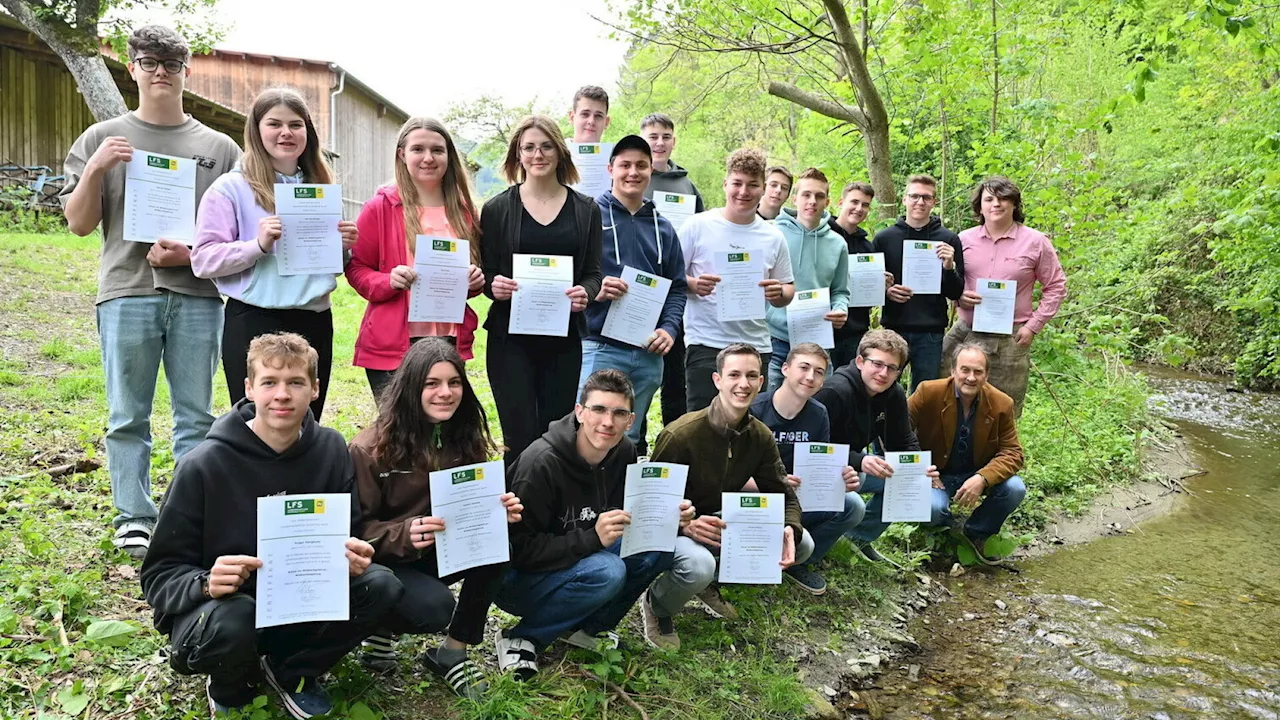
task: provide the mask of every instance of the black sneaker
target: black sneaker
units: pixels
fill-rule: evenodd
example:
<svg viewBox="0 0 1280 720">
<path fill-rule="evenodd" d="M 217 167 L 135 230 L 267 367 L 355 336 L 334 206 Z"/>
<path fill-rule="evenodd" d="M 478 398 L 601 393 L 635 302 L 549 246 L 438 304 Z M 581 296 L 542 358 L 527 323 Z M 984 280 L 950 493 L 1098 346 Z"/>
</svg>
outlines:
<svg viewBox="0 0 1280 720">
<path fill-rule="evenodd" d="M 827 584 L 822 575 L 803 565 L 797 565 L 784 569 L 784 576 L 791 580 L 808 592 L 816 596 L 824 594 L 827 589 Z"/>
<path fill-rule="evenodd" d="M 427 668 L 446 681 L 455 694 L 473 701 L 480 701 L 487 692 L 489 687 L 483 671 L 469 658 L 466 650 L 448 650 L 441 648 L 433 648 L 426 651 L 423 657 L 423 661 Z"/>
<path fill-rule="evenodd" d="M 143 560 L 149 548 L 152 534 L 152 527 L 144 523 L 130 521 L 125 523 L 117 529 L 113 541 L 113 545 L 127 553 L 130 557 L 136 560 Z"/>
<path fill-rule="evenodd" d="M 246 707 L 252 703 L 253 691 L 250 685 L 244 684 L 245 698 L 244 702 L 222 702 L 214 698 L 213 689 L 213 677 L 206 677 L 206 696 L 210 711 L 210 716 L 215 720 L 220 717 L 225 718 L 234 712 Z"/>
<path fill-rule="evenodd" d="M 262 657 L 261 663 L 263 674 L 267 682 L 280 696 L 283 705 L 288 714 L 296 720 L 306 720 L 314 716 L 329 714 L 332 710 L 332 703 L 323 688 L 315 678 L 301 678 L 286 685 L 277 676 L 266 657 Z"/>
<path fill-rule="evenodd" d="M 898 570 L 905 570 L 902 566 L 890 559 L 882 555 L 869 543 L 855 543 L 855 547 L 864 558 L 871 562 L 887 564 Z"/>
</svg>

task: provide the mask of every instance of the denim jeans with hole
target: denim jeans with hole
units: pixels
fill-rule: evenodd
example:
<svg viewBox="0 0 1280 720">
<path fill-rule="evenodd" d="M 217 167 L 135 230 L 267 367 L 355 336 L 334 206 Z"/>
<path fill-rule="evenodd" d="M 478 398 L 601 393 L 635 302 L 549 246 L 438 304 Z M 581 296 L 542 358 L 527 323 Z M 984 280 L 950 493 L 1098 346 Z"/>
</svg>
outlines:
<svg viewBox="0 0 1280 720">
<path fill-rule="evenodd" d="M 173 452 L 175 464 L 204 439 L 214 419 L 211 413 L 213 377 L 218 364 L 223 321 L 222 300 L 164 291 L 157 295 L 116 298 L 99 304 L 96 309 L 108 408 L 108 424 L 105 440 L 108 468 L 117 515 L 114 521 L 116 528 L 129 521 L 153 526 L 158 512 L 150 493 L 151 415 L 159 369 L 163 362 L 173 413 Z"/>
</svg>

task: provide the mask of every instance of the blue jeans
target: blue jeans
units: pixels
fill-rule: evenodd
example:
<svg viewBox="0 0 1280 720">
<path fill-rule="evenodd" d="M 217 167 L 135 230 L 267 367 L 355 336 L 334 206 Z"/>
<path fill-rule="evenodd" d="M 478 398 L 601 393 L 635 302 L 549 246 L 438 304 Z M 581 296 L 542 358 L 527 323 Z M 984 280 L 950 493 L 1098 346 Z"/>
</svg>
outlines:
<svg viewBox="0 0 1280 720">
<path fill-rule="evenodd" d="M 841 537 L 850 531 L 862 521 L 866 508 L 860 495 L 854 491 L 845 494 L 844 508 L 842 511 L 802 512 L 802 525 L 813 538 L 814 550 L 808 559 L 799 565 L 813 565 L 820 561 Z"/>
<path fill-rule="evenodd" d="M 973 511 L 963 529 L 972 536 L 986 537 L 998 534 L 1005 520 L 1019 506 L 1026 493 L 1026 486 L 1019 476 L 1014 476 L 988 489 L 983 500 Z M 874 476 L 864 476 L 862 490 L 874 494 L 867 504 L 866 517 L 846 535 L 855 542 L 862 543 L 873 541 L 881 535 L 890 524 L 880 520 L 883 497 L 884 480 Z M 941 478 L 946 490 L 932 489 L 932 510 L 929 525 L 934 526 L 950 525 L 952 521 L 950 510 L 951 499 L 963 484 L 972 474 L 955 475 L 943 474 Z"/>
<path fill-rule="evenodd" d="M 644 422 L 650 404 L 663 379 L 663 356 L 651 353 L 644 349 L 630 346 L 625 347 L 584 339 L 582 343 L 582 361 L 577 393 L 577 398 L 581 397 L 582 389 L 590 375 L 596 371 L 606 369 L 620 370 L 629 376 L 635 393 L 633 408 L 636 416 L 626 434 L 638 448 L 643 440 Z"/>
<path fill-rule="evenodd" d="M 782 367 L 790 351 L 790 342 L 771 337 L 772 350 L 767 367 L 767 380 L 766 391 L 772 391 L 781 386 L 783 380 Z M 825 377 L 830 377 L 834 371 L 834 365 L 830 360 L 830 351 L 828 351 L 828 363 Z"/>
<path fill-rule="evenodd" d="M 583 558 L 569 568 L 544 573 L 509 570 L 495 603 L 506 612 L 521 617 L 520 622 L 507 633 L 508 637 L 529 639 L 540 651 L 559 637 L 579 629 L 591 635 L 613 629 L 654 579 L 673 565 L 673 552 L 647 552 L 620 559 L 621 539 L 609 547 Z"/>
<path fill-rule="evenodd" d="M 937 379 L 940 375 L 942 362 L 942 349 L 944 334 L 940 332 L 899 332 L 908 344 L 911 376 L 908 394 L 912 394 L 921 381 Z"/>
<path fill-rule="evenodd" d="M 96 309 L 108 408 L 108 423 L 105 441 L 108 468 L 117 515 L 113 522 L 116 528 L 130 521 L 153 526 L 158 512 L 150 493 L 151 415 L 159 367 L 163 361 L 173 412 L 173 454 L 176 463 L 204 439 L 214 419 L 211 413 L 213 377 L 218 363 L 223 320 L 222 301 L 217 298 L 195 297 L 167 291 L 157 295 L 116 298 L 99 304 Z"/>
</svg>

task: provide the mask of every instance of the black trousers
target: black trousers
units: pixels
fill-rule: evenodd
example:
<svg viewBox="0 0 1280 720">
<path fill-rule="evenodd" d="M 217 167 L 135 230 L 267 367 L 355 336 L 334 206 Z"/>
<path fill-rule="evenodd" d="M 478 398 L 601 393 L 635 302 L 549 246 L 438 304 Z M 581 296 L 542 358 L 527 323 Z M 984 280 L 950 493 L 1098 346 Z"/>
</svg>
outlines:
<svg viewBox="0 0 1280 720">
<path fill-rule="evenodd" d="M 581 340 L 571 321 L 570 335 L 563 338 L 489 333 L 486 353 L 486 366 L 503 433 L 505 465 L 510 468 L 521 452 L 545 432 L 550 423 L 569 414 L 574 408 L 582 358 Z"/>
<path fill-rule="evenodd" d="M 366 376 L 376 404 L 379 399 L 382 392 L 390 382 L 391 378 L 395 371 L 379 370 L 366 368 Z M 442 336 L 442 338 L 456 347 L 456 337 L 450 336 Z M 410 345 L 424 339 L 424 336 L 411 338 Z"/>
<path fill-rule="evenodd" d="M 686 388 L 688 412 L 695 412 L 709 406 L 712 399 L 718 394 L 712 375 L 716 370 L 716 358 L 721 349 L 698 345 L 691 345 L 687 348 L 686 361 Z M 767 369 L 773 353 L 761 353 L 762 369 L 762 383 L 767 382 Z"/>
<path fill-rule="evenodd" d="M 477 567 L 443 578 L 439 578 L 436 554 L 429 551 L 421 560 L 389 566 L 406 591 L 399 601 L 382 620 L 381 630 L 388 634 L 435 634 L 448 629 L 449 637 L 469 645 L 477 645 L 483 641 L 488 610 L 493 603 L 508 566 L 504 563 Z M 460 580 L 463 584 L 456 602 L 449 587 Z"/>
<path fill-rule="evenodd" d="M 686 387 L 686 351 L 683 335 L 683 324 L 681 328 L 682 337 L 675 341 L 671 349 L 664 358 L 663 376 L 661 390 L 661 409 L 663 425 L 669 425 L 687 412 Z"/>
<path fill-rule="evenodd" d="M 849 336 L 837 339 L 835 348 L 830 353 L 832 371 L 840 368 L 850 363 L 856 358 L 858 346 L 865 331 L 861 331 Z"/>
<path fill-rule="evenodd" d="M 399 602 L 404 589 L 392 571 L 375 563 L 350 583 L 350 621 L 303 623 L 255 630 L 255 597 L 241 592 L 204 602 L 194 610 L 175 619 L 170 634 L 171 645 L 170 664 L 177 673 L 185 675 L 210 675 L 213 698 L 225 704 L 238 705 L 251 701 L 257 693 L 252 686 L 258 675 L 258 656 L 265 653 L 274 672 L 283 685 L 288 686 L 303 678 L 314 678 L 324 673 L 377 628 L 382 617 Z"/>
<path fill-rule="evenodd" d="M 319 396 L 310 405 L 316 421 L 320 420 L 325 403 L 332 366 L 333 348 L 333 322 L 331 309 L 321 312 L 299 309 L 277 309 L 259 308 L 229 297 L 224 310 L 224 322 L 221 349 L 222 363 L 230 400 L 233 405 L 245 396 L 244 382 L 247 377 L 247 353 L 251 341 L 259 335 L 281 332 L 292 332 L 303 336 L 318 353 Z"/>
</svg>

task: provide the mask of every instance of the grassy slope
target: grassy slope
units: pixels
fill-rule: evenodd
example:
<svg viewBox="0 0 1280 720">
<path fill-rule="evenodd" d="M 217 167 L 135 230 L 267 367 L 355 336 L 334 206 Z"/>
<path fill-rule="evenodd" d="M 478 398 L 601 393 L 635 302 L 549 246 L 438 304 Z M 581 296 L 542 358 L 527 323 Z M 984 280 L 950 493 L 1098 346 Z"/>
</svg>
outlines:
<svg viewBox="0 0 1280 720">
<path fill-rule="evenodd" d="M 0 235 L 0 580 L 0 717 L 55 718 L 91 713 L 92 718 L 195 718 L 205 712 L 200 685 L 170 672 L 158 654 L 164 640 L 150 628 L 150 616 L 127 558 L 111 548 L 107 526 L 112 515 L 109 478 L 104 470 L 52 479 L 31 469 L 85 457 L 101 458 L 106 412 L 93 317 L 97 240 L 60 235 Z M 730 589 L 745 619 L 735 625 L 711 620 L 694 611 L 676 619 L 685 647 L 677 656 L 649 650 L 637 634 L 634 615 L 625 625 L 624 639 L 632 649 L 603 658 L 589 652 L 554 650 L 544 660 L 544 676 L 526 687 L 499 679 L 489 701 L 480 707 L 455 701 L 439 681 L 415 668 L 406 642 L 401 675 L 385 682 L 365 676 L 349 658 L 338 669 L 334 695 L 351 706 L 349 717 L 585 718 L 603 715 L 639 717 L 583 673 L 584 666 L 625 686 L 653 718 L 794 718 L 803 713 L 806 683 L 838 686 L 846 658 L 883 648 L 899 638 L 896 619 L 915 590 L 876 568 L 851 562 L 851 550 L 842 542 L 823 565 L 832 589 L 817 601 L 791 587 Z M 1020 528 L 1033 527 L 1049 510 L 1078 508 L 1101 484 L 1127 478 L 1143 416 L 1141 386 L 1119 374 L 1056 353 L 1040 360 L 1074 422 L 1068 426 L 1040 383 L 1034 382 L 1023 432 L 1031 461 L 1027 472 L 1033 498 L 1014 520 Z M 364 303 L 343 281 L 335 295 L 335 366 L 325 421 L 349 437 L 371 419 L 373 408 L 362 370 L 350 366 L 351 350 Z M 171 466 L 168 394 L 163 382 L 158 387 L 153 422 L 155 495 L 164 492 Z M 99 642 L 85 636 L 91 623 L 106 619 L 129 621 L 136 632 Z M 905 558 L 918 558 L 931 539 L 896 528 L 895 546 Z M 474 361 L 467 371 L 497 424 L 482 363 Z M 214 392 L 217 413 L 227 409 L 221 374 Z M 255 718 L 284 717 L 269 705 L 252 713 Z M 490 628 L 512 621 L 495 609 Z M 483 357 L 484 332 L 477 339 L 477 357 Z M 492 665 L 489 645 L 478 656 Z"/>
</svg>

